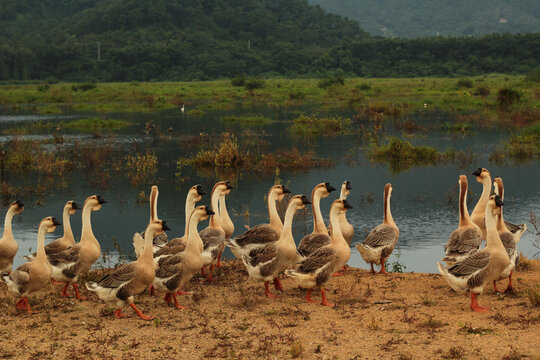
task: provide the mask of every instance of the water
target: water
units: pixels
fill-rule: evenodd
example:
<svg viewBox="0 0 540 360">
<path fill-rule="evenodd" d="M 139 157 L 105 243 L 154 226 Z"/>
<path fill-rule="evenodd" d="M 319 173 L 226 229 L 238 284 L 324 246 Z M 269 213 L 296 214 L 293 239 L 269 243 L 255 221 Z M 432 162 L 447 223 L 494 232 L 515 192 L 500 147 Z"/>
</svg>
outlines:
<svg viewBox="0 0 540 360">
<path fill-rule="evenodd" d="M 494 166 L 488 162 L 488 156 L 509 133 L 506 129 L 477 130 L 460 136 L 438 130 L 441 123 L 452 120 L 452 115 L 437 113 L 421 113 L 409 117 L 419 124 L 433 129 L 411 139 L 411 143 L 431 145 L 443 149 L 471 149 L 477 157 L 463 169 L 454 164 L 420 167 L 397 173 L 384 164 L 373 164 L 362 156 L 356 135 L 312 138 L 308 140 L 290 135 L 287 122 L 302 112 L 313 114 L 313 108 L 298 109 L 267 107 L 238 108 L 231 110 L 208 111 L 201 117 L 194 117 L 176 110 L 150 114 L 113 114 L 106 117 L 127 120 L 133 124 L 113 138 L 94 139 L 91 135 L 64 134 L 65 144 L 80 143 L 113 144 L 117 151 L 129 152 L 136 148 L 146 148 L 156 152 L 160 161 L 155 183 L 159 186 L 158 214 L 174 229 L 168 233 L 170 237 L 182 236 L 184 227 L 184 202 L 187 191 L 193 184 L 200 183 L 209 193 L 218 177 L 193 171 L 182 172 L 185 182 L 180 183 L 175 176 L 175 160 L 191 151 L 185 141 L 186 137 L 220 133 L 226 131 L 237 134 L 240 143 L 250 136 L 248 128 L 269 144 L 264 150 L 287 149 L 314 150 L 318 156 L 332 159 L 337 166 L 330 168 L 318 168 L 303 172 L 282 171 L 279 176 L 295 194 L 302 193 L 309 195 L 316 184 L 327 181 L 339 189 L 343 180 L 350 179 L 353 189 L 348 199 L 354 208 L 347 213 L 348 220 L 355 228 L 352 255 L 348 265 L 368 269 L 354 245 L 363 239 L 369 230 L 382 222 L 384 184 L 390 182 L 393 186 L 391 212 L 401 232 L 398 246 L 389 260 L 391 264 L 397 260 L 406 267 L 406 271 L 437 272 L 436 263 L 443 255 L 443 246 L 449 235 L 458 226 L 457 185 L 459 174 L 467 174 L 473 195 L 469 197 L 469 210 L 473 209 L 482 189 L 470 172 L 481 166 L 489 169 L 494 176 L 502 176 L 505 186 L 505 218 L 515 223 L 528 222 L 530 212 L 540 215 L 539 162 Z M 35 248 L 38 222 L 45 216 L 55 216 L 60 219 L 65 202 L 72 199 L 82 203 L 88 195 L 99 193 L 108 201 L 92 218 L 93 229 L 102 246 L 114 253 L 113 240 L 127 253 L 131 253 L 133 233 L 146 227 L 149 215 L 148 205 L 136 202 L 141 191 L 148 193 L 152 183 L 133 186 L 125 175 L 118 175 L 104 178 L 102 173 L 78 170 L 63 179 L 54 179 L 66 186 L 54 186 L 45 194 L 43 204 L 36 204 L 37 197 L 21 198 L 28 206 L 22 214 L 14 218 L 13 231 L 20 246 L 15 261 L 15 267 L 23 262 L 22 256 Z M 241 174 L 232 179 L 236 188 L 227 198 L 229 213 L 235 224 L 235 235 L 245 231 L 245 225 L 251 226 L 268 221 L 264 197 L 274 182 L 274 174 Z M 9 114 L 0 116 L 0 130 L 31 121 L 65 121 L 82 116 L 77 114 L 39 116 Z M 219 118 L 232 114 L 263 114 L 278 121 L 260 127 L 251 127 L 221 122 Z M 294 237 L 297 242 L 312 230 L 311 213 L 295 216 Z M 143 134 L 144 125 L 151 119 L 166 135 L 172 127 L 172 136 L 155 143 L 151 137 Z M 517 247 L 528 257 L 535 253 L 533 233 L 526 232 Z M 7 174 L 13 187 L 44 182 L 46 177 L 32 178 Z M 339 195 L 337 191 L 321 202 L 323 215 L 327 220 L 331 202 Z M 81 221 L 79 212 L 70 219 L 76 238 L 80 233 Z M 399 134 L 394 121 L 386 120 L 384 126 L 386 134 Z M 60 226 L 55 233 L 47 235 L 47 242 L 62 235 Z M 331 113 L 350 118 L 349 109 Z M 42 134 L 29 136 L 38 139 L 51 138 Z M 210 204 L 208 194 L 200 204 Z M 0 139 L 3 143 L 11 137 L 3 135 Z"/>
</svg>

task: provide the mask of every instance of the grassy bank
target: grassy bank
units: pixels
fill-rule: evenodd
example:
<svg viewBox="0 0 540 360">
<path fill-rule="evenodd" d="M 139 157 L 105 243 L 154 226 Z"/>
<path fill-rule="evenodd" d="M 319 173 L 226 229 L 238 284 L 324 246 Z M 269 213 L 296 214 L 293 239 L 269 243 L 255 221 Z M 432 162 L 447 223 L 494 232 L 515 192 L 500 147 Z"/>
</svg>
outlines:
<svg viewBox="0 0 540 360">
<path fill-rule="evenodd" d="M 234 86 L 235 82 L 228 80 L 201 82 L 147 83 L 99 83 L 94 85 L 62 83 L 55 84 L 9 85 L 0 85 L 0 104 L 12 108 L 30 105 L 37 113 L 60 113 L 63 108 L 83 112 L 110 112 L 157 111 L 185 106 L 186 112 L 194 108 L 201 110 L 216 108 L 228 109 L 238 103 L 249 105 L 256 104 L 283 106 L 317 103 L 322 108 L 352 108 L 364 112 L 378 111 L 386 114 L 402 114 L 417 110 L 474 111 L 490 116 L 501 113 L 511 113 L 540 106 L 540 83 L 528 81 L 522 76 L 491 75 L 465 79 L 445 78 L 365 79 L 359 78 L 330 83 L 315 79 L 272 79 L 260 81 L 255 89 L 242 86 Z M 509 89 L 517 93 L 505 92 L 507 98 L 499 98 L 502 89 Z"/>
</svg>

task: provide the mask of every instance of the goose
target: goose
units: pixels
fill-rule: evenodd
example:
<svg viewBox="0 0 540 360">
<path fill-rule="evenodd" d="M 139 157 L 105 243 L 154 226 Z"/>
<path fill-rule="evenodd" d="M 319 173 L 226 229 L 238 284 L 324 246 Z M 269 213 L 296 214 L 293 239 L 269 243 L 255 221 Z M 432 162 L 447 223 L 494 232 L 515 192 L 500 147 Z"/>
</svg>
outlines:
<svg viewBox="0 0 540 360">
<path fill-rule="evenodd" d="M 342 212 L 339 216 L 340 227 L 343 237 L 350 246 L 352 238 L 354 234 L 354 228 L 347 220 L 346 216 L 346 212 Z M 352 188 L 349 180 L 347 180 L 342 183 L 341 191 L 339 199 L 346 200 Z M 331 223 L 328 229 L 330 236 L 332 233 L 332 224 Z"/>
<path fill-rule="evenodd" d="M 315 303 L 311 298 L 311 292 L 315 287 L 319 287 L 321 291 L 321 305 L 333 307 L 335 304 L 327 302 L 324 285 L 329 281 L 331 277 L 337 270 L 342 269 L 349 259 L 351 254 L 350 246 L 346 241 L 340 229 L 341 215 L 353 207 L 345 199 L 338 199 L 333 202 L 330 211 L 330 223 L 335 231 L 332 234 L 331 243 L 318 249 L 314 252 L 300 261 L 297 265 L 295 269 L 288 269 L 284 271 L 286 275 L 293 278 L 297 286 L 308 289 L 305 301 Z"/>
<path fill-rule="evenodd" d="M 14 271 L 10 273 L 6 272 L 2 273 L 2 279 L 7 285 L 9 291 L 20 297 L 16 304 L 17 310 L 26 310 L 30 313 L 37 312 L 32 310 L 28 301 L 28 295 L 43 288 L 48 284 L 52 270 L 47 258 L 44 245 L 46 232 L 54 232 L 56 226 L 61 225 L 54 217 L 46 217 L 41 221 L 38 229 L 37 244 L 37 254 L 33 260 L 20 266 Z"/>
<path fill-rule="evenodd" d="M 202 254 L 204 265 L 210 265 L 209 275 L 202 268 L 201 271 L 208 281 L 212 281 L 212 275 L 214 264 L 217 260 L 224 247 L 225 233 L 222 226 L 222 220 L 218 213 L 219 203 L 219 197 L 223 194 L 227 194 L 230 190 L 234 188 L 229 181 L 220 181 L 214 185 L 212 192 L 211 203 L 214 214 L 210 216 L 210 222 L 209 226 L 201 231 L 200 233 L 204 246 Z"/>
<path fill-rule="evenodd" d="M 503 219 L 503 223 L 500 226 L 504 225 L 504 228 L 513 235 L 514 240 L 517 245 L 523 235 L 527 229 L 527 227 L 525 223 L 518 225 L 513 224 Z M 504 187 L 503 183 L 502 178 L 498 177 L 494 179 L 494 193 L 500 196 L 504 202 Z"/>
<path fill-rule="evenodd" d="M 469 290 L 471 295 L 470 309 L 476 312 L 487 312 L 487 308 L 479 306 L 477 302 L 477 298 L 483 291 L 484 286 L 494 280 L 498 279 L 503 271 L 510 265 L 510 259 L 497 232 L 496 215 L 500 214 L 501 207 L 504 205 L 501 199 L 498 195 L 493 195 L 487 200 L 485 216 L 486 224 L 486 247 L 474 252 L 464 259 L 448 268 L 444 267 L 441 263 L 438 263 L 438 269 L 449 285 L 456 292 L 463 293 Z"/>
<path fill-rule="evenodd" d="M 201 269 L 204 264 L 202 257 L 202 252 L 204 247 L 203 242 L 197 228 L 199 222 L 206 219 L 211 216 L 216 214 L 206 206 L 199 206 L 192 211 L 188 225 L 186 249 L 182 252 L 174 256 L 167 258 L 165 262 L 156 271 L 153 285 L 156 289 L 165 291 L 167 293 L 163 299 L 169 304 L 174 300 L 174 306 L 179 309 L 185 309 L 178 302 L 176 294 L 186 294 L 181 290 L 188 281 Z"/>
<path fill-rule="evenodd" d="M 286 193 L 292 193 L 282 185 L 274 185 L 269 189 L 267 196 L 267 204 L 269 216 L 269 224 L 260 224 L 250 229 L 245 233 L 234 238 L 225 240 L 226 245 L 229 246 L 232 252 L 237 259 L 241 259 L 243 253 L 248 253 L 253 249 L 270 242 L 274 242 L 278 240 L 283 228 L 283 224 L 276 207 L 276 201 L 282 201 Z"/>
<path fill-rule="evenodd" d="M 70 215 L 75 214 L 77 209 L 80 209 L 80 207 L 75 201 L 71 200 L 65 204 L 63 212 L 63 223 L 64 233 L 63 237 L 57 239 L 51 242 L 45 246 L 45 251 L 46 255 L 54 254 L 63 251 L 71 246 L 75 245 L 75 241 L 73 233 L 70 224 Z M 24 259 L 31 261 L 36 258 L 36 253 L 35 253 L 24 256 Z"/>
<path fill-rule="evenodd" d="M 10 204 L 7 212 L 5 217 L 4 228 L 4 233 L 0 241 L 0 272 L 11 272 L 13 264 L 13 260 L 16 254 L 18 249 L 18 245 L 13 236 L 12 229 L 12 220 L 14 215 L 17 215 L 23 212 L 25 204 L 17 200 Z"/>
<path fill-rule="evenodd" d="M 462 260 L 473 252 L 477 251 L 482 243 L 481 232 L 480 227 L 471 221 L 467 208 L 467 197 L 468 183 L 466 175 L 460 175 L 459 180 L 460 191 L 459 204 L 459 227 L 451 233 L 449 240 L 444 247 L 446 255 L 442 260 L 446 262 L 449 265 Z"/>
<path fill-rule="evenodd" d="M 221 221 L 222 227 L 225 233 L 225 240 L 230 239 L 230 238 L 234 232 L 234 225 L 227 211 L 225 198 L 230 192 L 234 187 L 231 186 L 231 189 L 229 189 L 219 197 L 219 208 L 218 210 Z M 224 243 L 218 256 L 216 267 L 219 268 L 221 267 L 221 259 L 222 253 L 224 249 L 225 244 Z"/>
<path fill-rule="evenodd" d="M 393 219 L 390 208 L 390 202 L 392 187 L 390 183 L 385 184 L 384 197 L 384 218 L 383 223 L 371 230 L 371 231 L 362 243 L 357 244 L 356 247 L 365 261 L 371 265 L 371 273 L 375 273 L 373 265 L 381 265 L 380 274 L 386 274 L 384 262 L 391 255 L 399 237 L 399 230 Z"/>
<path fill-rule="evenodd" d="M 150 218 L 149 222 L 151 222 L 158 219 L 157 214 L 157 201 L 159 193 L 158 187 L 154 185 L 151 189 L 150 200 Z M 167 234 L 163 231 L 158 231 L 154 236 L 153 242 L 153 246 L 154 252 L 166 245 L 168 238 Z M 144 231 L 139 232 L 141 233 L 136 233 L 133 237 L 133 243 L 137 259 L 141 254 L 144 247 L 145 241 L 142 235 Z"/>
<path fill-rule="evenodd" d="M 327 182 L 325 183 L 321 183 L 314 187 L 312 191 L 311 197 L 313 217 L 313 224 L 314 228 L 312 233 L 304 236 L 301 240 L 298 246 L 298 251 L 302 256 L 306 256 L 318 249 L 320 247 L 330 243 L 330 237 L 322 216 L 320 208 L 320 200 L 330 195 L 331 192 L 336 189 Z"/>
<path fill-rule="evenodd" d="M 83 206 L 82 217 L 82 225 L 80 242 L 59 253 L 49 255 L 48 259 L 52 266 L 52 277 L 57 281 L 66 283 L 62 291 L 62 297 L 69 297 L 67 290 L 70 282 L 74 289 L 77 300 L 86 300 L 79 294 L 77 281 L 80 274 L 87 272 L 95 261 L 101 256 L 101 249 L 99 243 L 93 234 L 91 222 L 91 212 L 100 210 L 102 205 L 107 202 L 99 195 L 94 195 L 87 198 Z"/>
<path fill-rule="evenodd" d="M 252 250 L 249 254 L 243 254 L 242 261 L 247 270 L 250 277 L 260 281 L 264 281 L 265 291 L 266 296 L 272 298 L 279 297 L 270 292 L 269 287 L 269 282 L 273 281 L 276 288 L 283 290 L 278 278 L 279 274 L 284 270 L 294 268 L 300 257 L 297 251 L 294 239 L 292 233 L 292 223 L 295 213 L 299 210 L 305 208 L 306 204 L 311 204 L 305 195 L 295 195 L 290 200 L 286 211 L 283 228 L 278 241 L 266 243 L 262 246 Z"/>
<path fill-rule="evenodd" d="M 115 314 L 116 318 L 122 318 L 129 316 L 122 313 L 122 309 L 127 303 L 131 307 L 140 318 L 144 320 L 151 320 L 156 317 L 144 315 L 134 304 L 134 295 L 140 294 L 153 282 L 155 275 L 155 270 L 153 264 L 153 243 L 155 235 L 170 229 L 164 220 L 152 220 L 145 231 L 145 240 L 144 249 L 136 261 L 125 264 L 117 268 L 110 274 L 104 277 L 99 282 L 87 282 L 86 286 L 88 290 L 96 293 L 100 299 L 104 301 L 107 305 L 116 309 Z"/>
<path fill-rule="evenodd" d="M 479 168 L 471 174 L 476 176 L 476 180 L 483 185 L 483 190 L 481 195 L 479 199 L 470 216 L 472 221 L 480 228 L 482 235 L 482 239 L 486 239 L 486 230 L 484 217 L 485 215 L 485 210 L 491 191 L 491 174 L 487 169 L 483 168 Z"/>
<path fill-rule="evenodd" d="M 523 232 L 517 232 L 516 234 L 512 234 L 506 226 L 503 216 L 503 210 L 501 207 L 500 214 L 497 218 L 497 231 L 503 245 L 510 259 L 510 263 L 506 269 L 502 273 L 498 279 L 493 281 L 494 292 L 499 292 L 497 288 L 496 281 L 508 278 L 508 284 L 507 289 L 503 292 L 508 293 L 514 293 L 514 289 L 512 285 L 512 274 L 519 260 L 518 256 L 517 245 Z M 504 187 L 502 179 L 503 178 L 497 177 L 494 180 L 494 190 L 495 194 L 499 195 L 502 201 L 504 201 Z M 526 229 L 526 225 L 523 230 L 524 232 Z"/>
</svg>

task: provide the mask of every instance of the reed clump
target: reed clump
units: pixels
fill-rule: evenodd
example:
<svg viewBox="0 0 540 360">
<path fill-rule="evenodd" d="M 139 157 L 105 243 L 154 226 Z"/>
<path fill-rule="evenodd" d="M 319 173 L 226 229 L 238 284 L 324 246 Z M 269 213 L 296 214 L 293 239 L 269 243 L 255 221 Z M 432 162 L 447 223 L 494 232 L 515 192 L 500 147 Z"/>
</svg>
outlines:
<svg viewBox="0 0 540 360">
<path fill-rule="evenodd" d="M 293 134 L 298 135 L 331 135 L 344 134 L 348 132 L 351 121 L 350 119 L 344 119 L 340 117 L 319 117 L 316 115 L 306 116 L 308 115 L 302 115 L 294 119 L 290 129 Z"/>
<path fill-rule="evenodd" d="M 540 158 L 540 122 L 533 125 L 522 130 L 518 135 L 514 135 L 499 148 L 494 151 L 490 156 L 490 161 L 500 162 L 509 159 L 519 162 Z"/>
</svg>

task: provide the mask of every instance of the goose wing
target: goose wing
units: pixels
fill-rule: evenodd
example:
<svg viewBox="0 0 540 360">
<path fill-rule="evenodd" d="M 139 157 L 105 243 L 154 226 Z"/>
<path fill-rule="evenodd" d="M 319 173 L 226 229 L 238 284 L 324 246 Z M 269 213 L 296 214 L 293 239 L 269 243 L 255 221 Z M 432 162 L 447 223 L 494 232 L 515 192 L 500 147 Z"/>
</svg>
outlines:
<svg viewBox="0 0 540 360">
<path fill-rule="evenodd" d="M 383 224 L 374 228 L 368 235 L 364 241 L 363 244 L 374 248 L 383 246 L 387 246 L 391 245 L 397 240 L 398 234 L 397 230 L 392 226 Z"/>
<path fill-rule="evenodd" d="M 165 246 L 156 251 L 153 255 L 155 259 L 156 258 L 162 256 L 172 255 L 177 254 L 185 250 L 185 244 L 181 244 L 177 246 Z"/>
<path fill-rule="evenodd" d="M 448 272 L 457 277 L 463 277 L 471 275 L 484 269 L 490 260 L 490 255 L 489 251 L 478 251 L 468 256 L 463 260 L 455 264 L 448 268 Z"/>
<path fill-rule="evenodd" d="M 480 247 L 482 240 L 480 234 L 473 228 L 468 228 L 463 231 L 457 230 L 453 231 L 448 241 L 445 245 L 444 248 L 447 255 L 454 254 L 466 254 L 472 251 L 476 250 Z"/>
<path fill-rule="evenodd" d="M 63 264 L 68 264 L 77 262 L 79 260 L 81 248 L 78 243 L 58 253 L 49 255 L 48 256 L 49 263 L 54 266 L 57 266 Z"/>
<path fill-rule="evenodd" d="M 516 243 L 514 237 L 511 232 L 505 232 L 499 235 L 502 243 L 506 250 L 509 257 L 513 256 L 516 250 Z"/>
<path fill-rule="evenodd" d="M 17 285 L 18 290 L 21 294 L 25 292 L 29 285 L 30 277 L 30 273 L 31 263 L 25 263 L 20 266 L 14 271 L 9 274 L 10 279 Z"/>
<path fill-rule="evenodd" d="M 237 236 L 233 239 L 237 246 L 241 248 L 251 244 L 263 244 L 276 241 L 279 239 L 279 235 L 270 225 L 266 224 L 261 224 L 252 228 L 241 235 Z"/>
<path fill-rule="evenodd" d="M 65 250 L 65 246 L 59 241 L 62 239 L 59 239 L 55 240 L 45 246 L 45 252 L 47 255 L 54 254 L 58 253 L 64 250 Z"/>
<path fill-rule="evenodd" d="M 164 247 L 171 247 L 182 246 L 185 248 L 187 242 L 185 237 L 178 237 L 180 238 L 175 238 L 165 244 Z"/>
<path fill-rule="evenodd" d="M 299 262 L 297 269 L 297 271 L 304 273 L 309 273 L 317 271 L 331 263 L 336 253 L 336 251 L 330 247 L 324 247 L 317 250 L 313 253 Z"/>
<path fill-rule="evenodd" d="M 110 274 L 102 278 L 98 283 L 99 286 L 107 288 L 117 288 L 121 286 L 127 282 L 131 281 L 135 275 L 135 273 L 137 262 L 132 262 L 118 267 Z"/>
<path fill-rule="evenodd" d="M 155 235 L 153 238 L 153 245 L 160 248 L 164 246 L 168 243 L 168 238 L 167 234 L 163 233 L 164 234 Z"/>
<path fill-rule="evenodd" d="M 300 242 L 298 248 L 298 252 L 303 256 L 308 256 L 314 252 L 318 249 L 331 243 L 331 239 L 329 235 L 323 234 L 309 234 L 304 236 Z"/>
<path fill-rule="evenodd" d="M 517 225 L 512 223 L 505 220 L 505 222 L 504 220 L 506 226 L 511 233 L 514 234 L 519 231 L 523 229 L 526 225 L 524 224 Z"/>
</svg>

